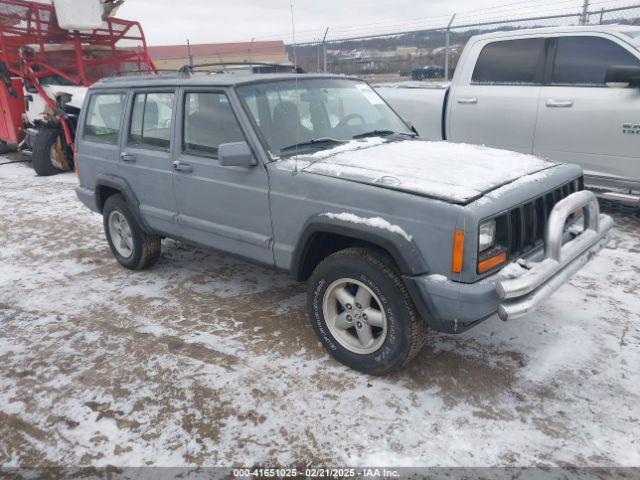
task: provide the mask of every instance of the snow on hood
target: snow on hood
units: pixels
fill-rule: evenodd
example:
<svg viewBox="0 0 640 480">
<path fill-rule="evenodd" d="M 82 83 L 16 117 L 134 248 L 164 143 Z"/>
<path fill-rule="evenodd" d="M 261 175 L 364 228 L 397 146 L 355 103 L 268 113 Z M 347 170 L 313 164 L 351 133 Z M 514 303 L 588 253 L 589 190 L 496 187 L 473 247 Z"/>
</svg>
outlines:
<svg viewBox="0 0 640 480">
<path fill-rule="evenodd" d="M 467 203 L 490 191 L 512 182 L 518 178 L 550 168 L 555 164 L 533 156 L 480 146 L 418 140 L 392 141 L 375 137 L 362 140 L 352 141 L 332 149 L 318 152 L 312 155 L 302 155 L 277 162 L 279 168 L 309 172 L 425 195 L 457 203 Z"/>
</svg>

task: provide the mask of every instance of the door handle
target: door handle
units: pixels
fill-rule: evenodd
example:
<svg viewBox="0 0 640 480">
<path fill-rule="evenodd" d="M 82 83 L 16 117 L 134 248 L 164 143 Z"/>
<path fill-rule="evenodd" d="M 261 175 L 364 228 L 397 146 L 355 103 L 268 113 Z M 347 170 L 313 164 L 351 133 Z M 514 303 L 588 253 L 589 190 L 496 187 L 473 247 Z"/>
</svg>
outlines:
<svg viewBox="0 0 640 480">
<path fill-rule="evenodd" d="M 192 172 L 193 170 L 193 166 L 189 164 L 178 161 L 173 161 L 172 166 L 175 171 L 188 172 Z"/>
<path fill-rule="evenodd" d="M 132 162 L 130 163 L 136 162 L 137 159 L 135 155 L 124 152 L 120 155 L 121 160 L 125 162 Z"/>
<path fill-rule="evenodd" d="M 573 101 L 569 100 L 562 100 L 548 99 L 546 103 L 546 106 L 552 108 L 569 108 L 573 106 Z"/>
<path fill-rule="evenodd" d="M 458 104 L 469 105 L 474 105 L 478 103 L 478 98 L 459 98 L 457 101 Z"/>
</svg>

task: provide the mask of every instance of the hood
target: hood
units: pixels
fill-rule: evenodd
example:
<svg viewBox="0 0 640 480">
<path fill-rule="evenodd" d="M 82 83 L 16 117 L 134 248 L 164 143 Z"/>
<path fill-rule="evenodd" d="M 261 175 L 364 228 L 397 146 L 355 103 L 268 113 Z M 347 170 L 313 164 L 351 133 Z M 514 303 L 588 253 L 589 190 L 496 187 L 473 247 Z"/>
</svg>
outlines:
<svg viewBox="0 0 640 480">
<path fill-rule="evenodd" d="M 369 138 L 361 141 L 352 141 L 329 150 L 325 150 L 311 155 L 302 155 L 282 161 L 282 168 L 295 168 L 300 171 L 334 177 L 432 197 L 454 203 L 466 204 L 489 192 L 524 176 L 545 170 L 557 165 L 533 156 L 480 146 L 418 140 L 393 141 L 382 138 Z"/>
</svg>

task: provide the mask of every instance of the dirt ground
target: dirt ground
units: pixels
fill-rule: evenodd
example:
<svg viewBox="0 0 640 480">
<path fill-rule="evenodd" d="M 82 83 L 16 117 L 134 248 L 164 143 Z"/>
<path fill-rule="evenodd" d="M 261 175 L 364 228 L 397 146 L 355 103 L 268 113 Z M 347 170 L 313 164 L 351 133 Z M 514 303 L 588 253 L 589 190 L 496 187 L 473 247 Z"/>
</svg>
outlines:
<svg viewBox="0 0 640 480">
<path fill-rule="evenodd" d="M 90 212 L 75 199 L 73 174 L 38 179 L 27 164 L 0 165 L 0 464 L 6 466 L 282 465 L 475 466 L 500 465 L 640 466 L 640 216 L 628 210 L 610 209 L 618 225 L 609 246 L 535 314 L 507 324 L 495 318 L 460 336 L 432 334 L 424 350 L 406 370 L 386 378 L 368 377 L 341 366 L 323 351 L 306 319 L 304 285 L 292 282 L 287 274 L 168 240 L 163 243 L 162 259 L 153 270 L 135 273 L 122 269 L 110 255 L 99 216 Z"/>
</svg>

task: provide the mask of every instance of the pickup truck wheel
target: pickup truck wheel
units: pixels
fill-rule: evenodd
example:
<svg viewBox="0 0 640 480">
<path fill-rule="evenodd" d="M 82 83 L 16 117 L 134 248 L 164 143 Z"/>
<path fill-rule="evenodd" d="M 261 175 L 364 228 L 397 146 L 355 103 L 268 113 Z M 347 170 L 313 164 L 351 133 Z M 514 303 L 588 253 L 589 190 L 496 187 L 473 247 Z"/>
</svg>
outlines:
<svg viewBox="0 0 640 480">
<path fill-rule="evenodd" d="M 60 129 L 54 128 L 42 127 L 34 139 L 32 154 L 32 165 L 38 176 L 49 176 L 71 170 L 66 154 Z"/>
<path fill-rule="evenodd" d="M 329 353 L 340 362 L 353 369 L 375 375 L 388 374 L 404 366 L 421 350 L 426 338 L 426 326 L 417 313 L 409 294 L 392 261 L 387 255 L 368 248 L 350 248 L 331 255 L 318 265 L 311 278 L 308 293 L 308 309 L 312 326 L 321 342 Z"/>
<path fill-rule="evenodd" d="M 115 193 L 106 200 L 103 210 L 103 221 L 105 233 L 112 253 L 121 265 L 130 270 L 141 270 L 149 267 L 157 261 L 161 252 L 161 240 L 159 236 L 145 234 L 132 212 L 123 196 Z"/>
<path fill-rule="evenodd" d="M 0 141 L 0 154 L 4 154 L 9 152 L 9 149 L 7 143 L 4 141 Z"/>
</svg>

